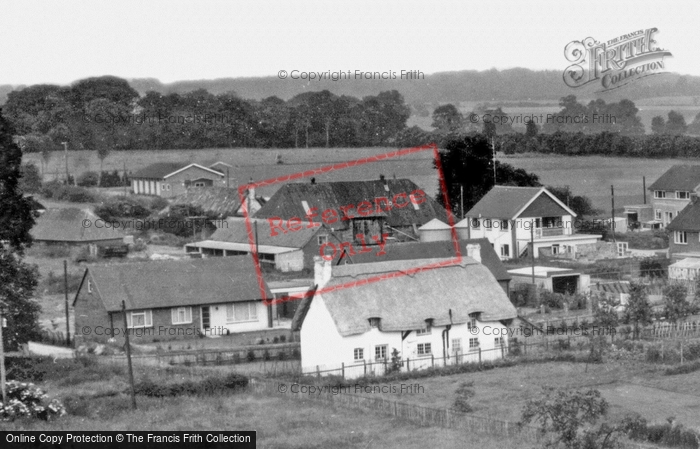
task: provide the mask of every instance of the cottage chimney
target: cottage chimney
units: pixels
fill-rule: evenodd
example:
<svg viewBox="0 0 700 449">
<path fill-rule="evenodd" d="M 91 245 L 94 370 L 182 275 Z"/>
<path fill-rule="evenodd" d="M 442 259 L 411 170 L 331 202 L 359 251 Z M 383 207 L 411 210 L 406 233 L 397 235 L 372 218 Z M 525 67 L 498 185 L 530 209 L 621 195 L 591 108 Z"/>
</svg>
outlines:
<svg viewBox="0 0 700 449">
<path fill-rule="evenodd" d="M 320 287 L 324 285 L 331 279 L 332 267 L 331 260 L 327 260 L 320 256 L 314 256 L 314 283 Z"/>
<path fill-rule="evenodd" d="M 250 201 L 254 201 L 255 199 L 255 194 L 256 192 L 255 187 L 253 184 L 253 179 L 251 176 L 250 181 L 250 183 L 251 185 L 248 190 L 248 198 Z"/>
<path fill-rule="evenodd" d="M 480 263 L 481 263 L 482 258 L 481 260 L 480 245 L 478 244 L 467 244 L 466 248 L 467 252 L 467 256 L 471 258 Z"/>
</svg>

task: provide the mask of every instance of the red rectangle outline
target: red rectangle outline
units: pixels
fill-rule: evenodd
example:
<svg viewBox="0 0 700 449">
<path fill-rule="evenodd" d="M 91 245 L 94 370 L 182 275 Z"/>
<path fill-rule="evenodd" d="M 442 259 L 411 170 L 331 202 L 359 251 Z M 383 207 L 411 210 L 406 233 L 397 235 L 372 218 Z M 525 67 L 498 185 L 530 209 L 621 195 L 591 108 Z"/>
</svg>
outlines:
<svg viewBox="0 0 700 449">
<path fill-rule="evenodd" d="M 461 264 L 462 258 L 455 227 L 455 219 L 450 206 L 442 165 L 439 155 L 439 150 L 436 144 L 430 144 L 390 152 L 368 157 L 326 166 L 314 169 L 242 185 L 237 188 L 242 207 L 250 246 L 262 299 L 265 306 L 291 300 L 297 300 L 320 293 L 324 293 L 351 287 L 361 286 L 388 279 L 409 275 L 436 268 Z M 439 183 L 448 217 L 448 223 L 451 228 L 451 237 L 455 247 L 456 255 L 455 259 L 449 259 L 413 268 L 380 275 L 361 280 L 323 288 L 319 290 L 314 288 L 299 297 L 277 299 L 267 298 L 266 287 L 258 255 L 255 249 L 255 237 L 247 206 L 246 191 L 252 188 L 267 186 L 342 169 L 425 151 L 433 151 L 435 166 L 438 172 Z"/>
</svg>

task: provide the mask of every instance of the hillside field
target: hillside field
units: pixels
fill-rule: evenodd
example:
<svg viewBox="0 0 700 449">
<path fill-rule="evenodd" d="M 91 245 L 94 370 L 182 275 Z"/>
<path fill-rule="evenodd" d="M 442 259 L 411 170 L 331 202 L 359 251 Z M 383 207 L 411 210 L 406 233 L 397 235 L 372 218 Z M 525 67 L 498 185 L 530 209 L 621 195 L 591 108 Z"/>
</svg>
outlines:
<svg viewBox="0 0 700 449">
<path fill-rule="evenodd" d="M 647 187 L 672 165 L 700 163 L 690 159 L 650 159 L 595 156 L 567 156 L 538 154 L 506 155 L 499 154 L 496 159 L 539 175 L 542 184 L 560 186 L 569 185 L 574 193 L 590 197 L 595 207 L 608 212 L 611 206 L 610 186 L 615 185 L 615 205 L 618 210 L 625 204 L 638 204 L 643 202 L 642 176 L 646 176 Z M 231 187 L 247 183 L 251 179 L 259 181 L 319 168 L 328 165 L 396 151 L 392 148 L 336 148 L 240 149 L 227 149 L 126 151 L 116 151 L 111 153 L 104 162 L 104 170 L 121 172 L 124 166 L 131 173 L 154 162 L 195 162 L 203 164 L 221 161 L 234 165 L 229 174 Z M 314 175 L 317 181 L 378 179 L 381 173 L 387 177 L 410 178 L 431 195 L 436 195 L 438 188 L 437 174 L 433 166 L 433 158 L 430 150 L 392 159 L 371 163 Z M 72 174 L 99 169 L 100 163 L 95 152 L 68 151 L 68 167 Z M 64 153 L 56 152 L 45 169 L 45 181 L 65 174 Z M 258 193 L 270 197 L 282 184 L 278 183 L 260 188 Z M 40 154 L 25 154 L 24 159 L 40 165 Z M 283 164 L 276 163 L 278 153 L 282 158 Z M 309 182 L 306 178 L 291 182 Z"/>
</svg>

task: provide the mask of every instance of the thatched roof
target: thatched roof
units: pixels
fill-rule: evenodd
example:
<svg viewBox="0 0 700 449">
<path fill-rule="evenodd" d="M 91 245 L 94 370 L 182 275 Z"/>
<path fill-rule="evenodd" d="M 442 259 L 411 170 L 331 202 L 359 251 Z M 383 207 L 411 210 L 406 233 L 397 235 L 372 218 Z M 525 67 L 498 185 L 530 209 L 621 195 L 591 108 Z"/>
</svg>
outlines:
<svg viewBox="0 0 700 449">
<path fill-rule="evenodd" d="M 418 263 L 414 260 L 393 261 L 368 264 L 354 264 L 333 266 L 333 278 L 322 288 L 320 294 L 335 323 L 340 334 L 344 336 L 363 333 L 370 330 L 369 317 L 379 317 L 381 331 L 402 331 L 419 329 L 425 327 L 426 319 L 432 319 L 435 326 L 466 323 L 473 313 L 480 314 L 481 321 L 497 321 L 517 317 L 517 312 L 496 280 L 487 268 L 472 259 L 464 257 L 462 264 L 429 269 L 412 274 L 382 279 L 371 283 L 324 292 L 327 288 L 369 279 L 443 261 L 445 259 L 423 259 Z"/>
</svg>

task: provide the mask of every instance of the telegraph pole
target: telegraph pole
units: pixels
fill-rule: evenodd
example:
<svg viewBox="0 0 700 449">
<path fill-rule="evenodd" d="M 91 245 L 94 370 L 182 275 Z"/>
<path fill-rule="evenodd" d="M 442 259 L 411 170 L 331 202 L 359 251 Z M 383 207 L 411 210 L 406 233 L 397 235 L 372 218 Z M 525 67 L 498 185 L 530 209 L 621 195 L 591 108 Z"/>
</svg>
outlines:
<svg viewBox="0 0 700 449">
<path fill-rule="evenodd" d="M 534 239 L 534 226 L 535 220 L 533 220 L 532 219 L 530 229 L 531 261 L 531 265 L 532 275 L 531 273 L 533 287 L 535 284 L 535 259 L 534 252 L 535 254 Z"/>
<path fill-rule="evenodd" d="M 67 262 L 64 259 L 64 283 L 65 305 L 66 327 L 66 345 L 70 348 L 70 333 L 69 310 L 68 287 Z"/>
<path fill-rule="evenodd" d="M 5 366 L 4 347 L 3 332 L 3 328 L 5 324 L 4 311 L 4 305 L 0 302 L 0 382 L 2 393 L 2 397 L 3 405 L 7 405 L 6 378 Z"/>
<path fill-rule="evenodd" d="M 132 364 L 130 347 L 129 338 L 129 331 L 124 299 L 121 305 L 123 315 L 124 325 L 124 329 L 126 353 L 128 364 L 128 370 L 130 386 L 131 390 L 132 408 L 134 411 L 137 407 L 135 396 L 135 391 L 133 369 Z"/>
<path fill-rule="evenodd" d="M 612 220 L 611 224 L 612 234 L 613 243 L 616 243 L 615 232 L 615 213 L 614 208 L 615 210 L 614 193 L 614 187 L 615 186 L 611 185 L 611 214 Z"/>
</svg>

